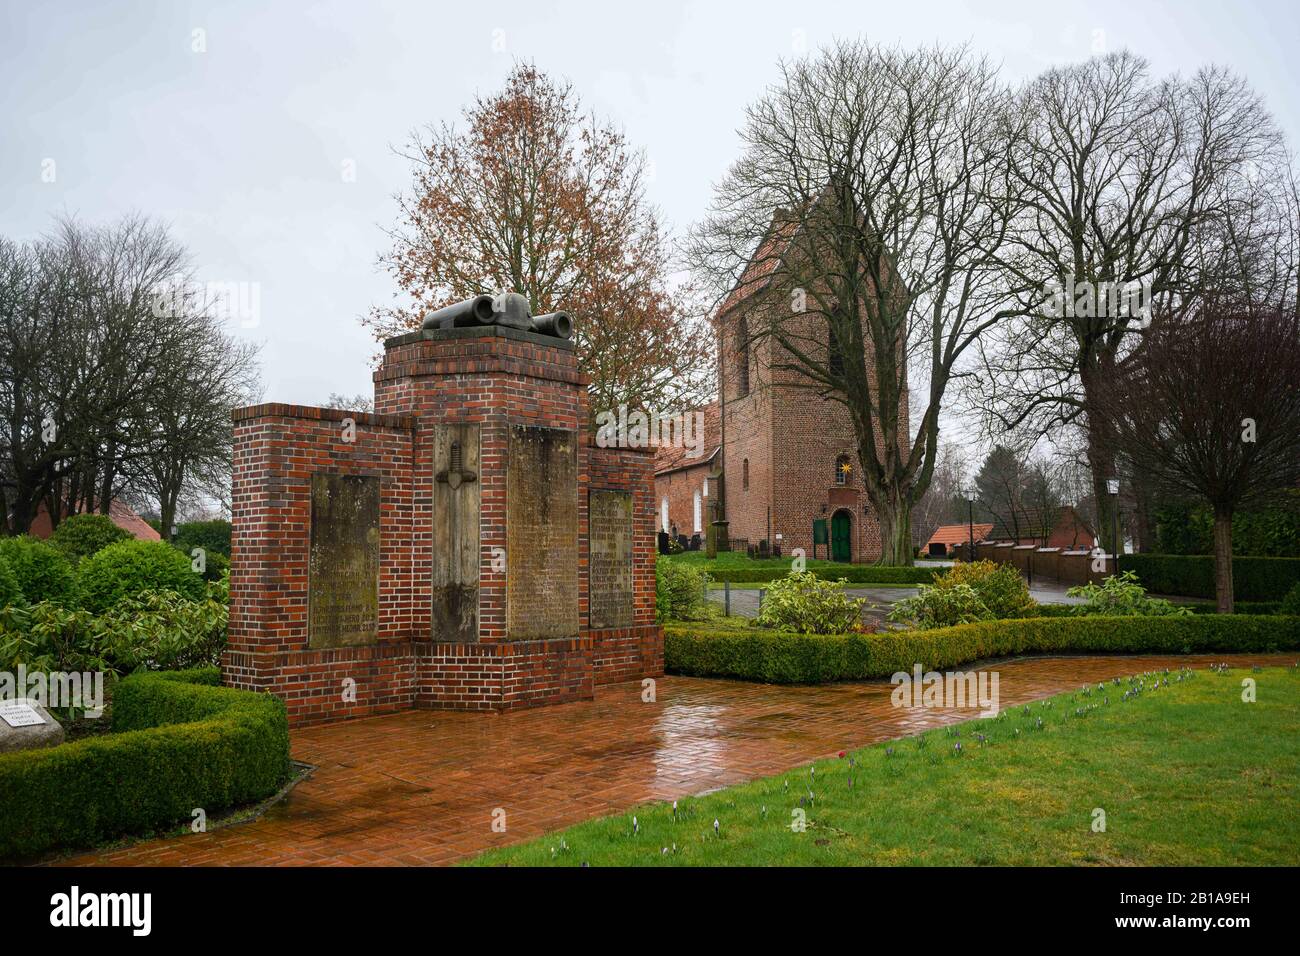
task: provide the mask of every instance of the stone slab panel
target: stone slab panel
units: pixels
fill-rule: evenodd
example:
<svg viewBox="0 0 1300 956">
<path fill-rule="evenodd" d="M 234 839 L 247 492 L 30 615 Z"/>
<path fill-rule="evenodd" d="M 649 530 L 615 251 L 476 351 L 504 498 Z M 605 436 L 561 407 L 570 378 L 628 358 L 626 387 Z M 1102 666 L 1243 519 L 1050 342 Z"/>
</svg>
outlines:
<svg viewBox="0 0 1300 956">
<path fill-rule="evenodd" d="M 318 473 L 311 476 L 311 516 L 309 569 L 308 646 L 312 649 L 354 646 L 376 643 L 380 556 L 380 480 L 377 476 Z"/>
</svg>

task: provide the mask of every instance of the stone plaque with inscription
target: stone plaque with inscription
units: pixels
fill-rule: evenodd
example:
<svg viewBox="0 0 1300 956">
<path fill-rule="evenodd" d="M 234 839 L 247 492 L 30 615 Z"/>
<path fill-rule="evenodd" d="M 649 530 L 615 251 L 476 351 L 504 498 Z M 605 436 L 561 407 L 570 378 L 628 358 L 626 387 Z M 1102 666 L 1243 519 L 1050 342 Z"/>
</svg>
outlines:
<svg viewBox="0 0 1300 956">
<path fill-rule="evenodd" d="M 474 642 L 478 640 L 478 594 L 480 551 L 480 425 L 470 423 L 433 425 L 432 446 L 432 641 Z"/>
<path fill-rule="evenodd" d="M 609 490 L 591 490 L 589 497 L 589 604 L 590 624 L 592 628 L 629 627 L 633 622 L 633 500 L 630 492 Z"/>
<path fill-rule="evenodd" d="M 313 649 L 370 644 L 376 642 L 380 553 L 380 481 L 379 477 L 330 474 L 313 474 L 311 482 L 311 517 L 309 571 L 308 644 Z"/>
<path fill-rule="evenodd" d="M 578 575 L 577 435 L 571 430 L 511 425 L 507 469 L 507 632 L 510 640 L 533 640 L 577 637 L 579 628 Z"/>
</svg>

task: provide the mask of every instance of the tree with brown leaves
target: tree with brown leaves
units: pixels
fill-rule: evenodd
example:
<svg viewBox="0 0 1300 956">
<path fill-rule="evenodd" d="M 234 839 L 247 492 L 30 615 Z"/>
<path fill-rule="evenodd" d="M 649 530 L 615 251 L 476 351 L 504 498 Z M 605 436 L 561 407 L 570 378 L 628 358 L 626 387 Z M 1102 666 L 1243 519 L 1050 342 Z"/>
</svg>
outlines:
<svg viewBox="0 0 1300 956">
<path fill-rule="evenodd" d="M 442 123 L 414 133 L 403 155 L 412 162 L 413 188 L 398 197 L 399 223 L 389 232 L 393 245 L 379 260 L 397 282 L 403 303 L 373 309 L 363 321 L 380 339 L 419 328 L 422 316 L 429 310 L 479 294 L 513 291 L 528 297 L 534 315 L 564 309 L 574 314 L 577 352 L 582 370 L 590 375 L 593 411 L 629 408 L 674 410 L 697 401 L 710 385 L 709 327 L 692 311 L 689 291 L 672 286 L 669 247 L 657 210 L 645 200 L 646 164 L 643 155 L 630 151 L 623 133 L 585 113 L 570 83 L 557 83 L 528 63 L 514 68 L 501 92 L 478 98 L 464 111 L 465 129 Z"/>
</svg>

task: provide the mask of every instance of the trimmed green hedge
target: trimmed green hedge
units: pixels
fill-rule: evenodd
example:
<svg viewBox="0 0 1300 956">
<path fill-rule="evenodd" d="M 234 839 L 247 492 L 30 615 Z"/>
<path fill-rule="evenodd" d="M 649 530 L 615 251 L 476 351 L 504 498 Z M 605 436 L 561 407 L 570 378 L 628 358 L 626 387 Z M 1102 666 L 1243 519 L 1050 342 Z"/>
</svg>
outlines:
<svg viewBox="0 0 1300 956">
<path fill-rule="evenodd" d="M 865 635 L 800 635 L 742 626 L 720 627 L 674 624 L 665 626 L 665 668 L 669 673 L 706 677 L 725 677 L 781 684 L 795 684 L 887 678 L 898 671 L 909 671 L 919 662 L 926 670 L 952 667 L 982 659 L 1020 655 L 1076 653 L 1118 654 L 1137 653 L 1264 652 L 1300 648 L 1300 616 L 1197 615 L 1178 617 L 1125 617 L 1039 618 L 996 620 L 926 631 L 896 631 Z"/>
<path fill-rule="evenodd" d="M 844 578 L 851 583 L 870 585 L 912 585 L 933 583 L 934 575 L 946 573 L 946 568 L 926 568 L 859 565 L 846 565 L 842 567 L 812 567 L 806 568 L 819 578 L 834 581 Z M 738 583 L 766 583 L 783 577 L 790 573 L 790 568 L 761 567 L 757 568 L 719 567 L 715 568 L 704 566 L 712 581 Z"/>
<path fill-rule="evenodd" d="M 1234 601 L 1234 613 L 1240 615 L 1267 615 L 1281 613 L 1282 604 L 1278 601 Z M 1053 604 L 1039 604 L 1035 615 L 1042 617 L 1076 617 L 1085 616 L 1074 613 L 1077 605 Z M 1195 614 L 1218 614 L 1216 605 L 1212 603 L 1186 603 L 1176 605 L 1181 608 L 1186 608 Z"/>
<path fill-rule="evenodd" d="M 1128 554 L 1120 556 L 1119 569 L 1134 571 L 1145 588 L 1151 593 L 1210 598 L 1215 598 L 1214 556 L 1198 555 L 1183 555 Z M 1242 557 L 1233 558 L 1234 599 L 1249 601 L 1280 601 L 1300 579 L 1300 558 Z"/>
<path fill-rule="evenodd" d="M 283 702 L 270 695 L 213 686 L 220 678 L 214 668 L 132 675 L 115 686 L 112 711 L 113 733 L 42 749 L 0 755 L 0 859 L 28 858 L 58 847 L 83 847 L 126 834 L 146 832 L 189 822 L 196 807 L 209 813 L 272 796 L 287 780 L 290 766 L 287 719 Z"/>
<path fill-rule="evenodd" d="M 201 547 L 208 552 L 209 560 L 214 552 L 229 558 L 231 548 L 232 524 L 229 520 L 215 520 L 186 522 L 178 525 L 176 535 L 172 543 L 187 555 L 196 547 Z"/>
</svg>

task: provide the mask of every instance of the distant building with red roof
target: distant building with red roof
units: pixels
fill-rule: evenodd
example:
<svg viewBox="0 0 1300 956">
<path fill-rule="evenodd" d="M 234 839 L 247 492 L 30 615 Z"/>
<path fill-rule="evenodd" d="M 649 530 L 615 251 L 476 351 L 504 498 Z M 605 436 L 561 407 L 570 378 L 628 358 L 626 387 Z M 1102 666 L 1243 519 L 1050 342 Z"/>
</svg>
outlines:
<svg viewBox="0 0 1300 956">
<path fill-rule="evenodd" d="M 161 535 L 131 508 L 121 501 L 113 500 L 110 504 L 109 517 L 115 525 L 131 534 L 135 539 L 145 541 L 161 541 Z M 54 531 L 48 510 L 42 500 L 28 532 L 34 537 L 44 539 L 49 538 Z"/>
<path fill-rule="evenodd" d="M 993 528 L 993 523 L 976 523 L 972 527 L 970 523 L 942 525 L 937 528 L 925 545 L 925 554 L 930 557 L 951 557 L 956 550 L 968 551 L 972 535 L 976 543 L 985 539 Z"/>
</svg>

